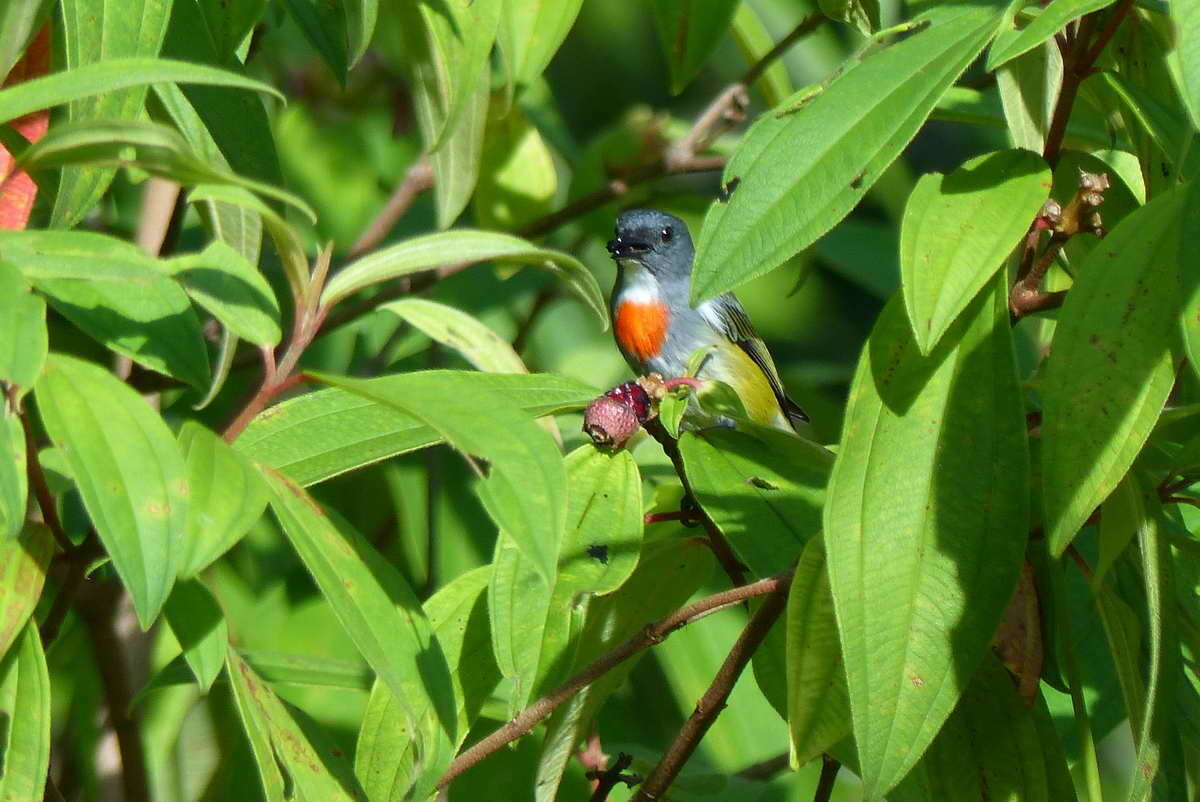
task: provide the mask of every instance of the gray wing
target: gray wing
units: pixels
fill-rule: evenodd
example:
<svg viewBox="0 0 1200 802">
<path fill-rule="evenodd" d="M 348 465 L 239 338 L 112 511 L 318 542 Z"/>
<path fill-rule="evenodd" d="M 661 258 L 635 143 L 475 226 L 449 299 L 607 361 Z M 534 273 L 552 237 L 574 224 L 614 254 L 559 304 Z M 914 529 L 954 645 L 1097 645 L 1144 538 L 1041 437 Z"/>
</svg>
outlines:
<svg viewBox="0 0 1200 802">
<path fill-rule="evenodd" d="M 772 359 L 765 345 L 757 333 L 740 303 L 732 293 L 726 293 L 701 305 L 699 310 L 709 324 L 738 345 L 765 374 L 783 412 L 794 428 L 799 423 L 810 421 L 807 414 L 787 396 Z"/>
</svg>

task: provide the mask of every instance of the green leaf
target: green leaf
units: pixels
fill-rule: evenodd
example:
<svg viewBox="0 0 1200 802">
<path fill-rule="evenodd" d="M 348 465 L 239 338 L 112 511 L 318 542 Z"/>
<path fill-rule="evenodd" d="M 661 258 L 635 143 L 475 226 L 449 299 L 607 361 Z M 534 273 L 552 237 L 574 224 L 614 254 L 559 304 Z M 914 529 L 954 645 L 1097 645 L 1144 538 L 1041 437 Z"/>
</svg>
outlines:
<svg viewBox="0 0 1200 802">
<path fill-rule="evenodd" d="M 17 649 L 0 662 L 0 711 L 4 712 L 5 726 L 0 731 L 0 753 L 3 757 L 3 770 L 0 774 L 0 800 L 41 800 L 45 792 L 51 747 L 51 686 L 44 654 L 36 625 L 30 623 L 24 630 Z"/>
<path fill-rule="evenodd" d="M 1193 126 L 1200 130 L 1200 5 L 1193 0 L 1180 0 L 1169 4 L 1169 9 L 1174 25 L 1176 41 L 1173 57 L 1177 62 L 1180 82 L 1180 94 L 1191 116 Z"/>
<path fill-rule="evenodd" d="M 31 387 L 40 372 L 48 351 L 45 302 L 31 292 L 20 270 L 9 262 L 0 261 L 0 381 L 16 386 L 17 400 Z"/>
<path fill-rule="evenodd" d="M 1170 349 L 1179 310 L 1179 220 L 1182 196 L 1176 192 L 1157 198 L 1124 219 L 1085 260 L 1060 312 L 1051 353 L 1046 361 L 1043 387 L 1043 498 L 1047 539 L 1053 554 L 1060 555 L 1086 520 L 1119 483 L 1147 439 L 1174 383 L 1175 369 Z"/>
<path fill-rule="evenodd" d="M 151 369 L 201 387 L 208 383 L 208 358 L 200 324 L 185 293 L 161 271 L 158 262 L 133 245 L 95 232 L 26 231 L 0 232 L 0 248 L 38 290 L 47 295 L 54 309 L 100 343 Z"/>
<path fill-rule="evenodd" d="M 187 526 L 187 536 L 180 563 L 179 576 L 193 577 L 223 554 L 242 537 L 261 516 L 267 504 L 268 495 L 259 473 L 248 459 L 207 428 L 193 421 L 184 422 L 179 434 L 179 446 L 186 459 L 188 481 L 191 493 Z"/>
<path fill-rule="evenodd" d="M 8 76 L 13 67 L 22 56 L 33 39 L 45 4 L 39 0 L 6 0 L 0 4 L 0 29 L 6 33 L 0 40 L 0 83 Z"/>
<path fill-rule="evenodd" d="M 478 486 L 477 492 L 495 523 L 511 537 L 547 583 L 554 578 L 555 561 L 562 538 L 566 504 L 566 478 L 562 460 L 555 442 L 512 397 L 482 397 L 476 377 L 484 374 L 442 372 L 408 373 L 404 392 L 397 392 L 397 386 L 322 374 L 310 374 L 317 381 L 340 388 L 408 414 L 429 425 L 459 451 L 488 460 L 491 465 L 489 475 Z"/>
<path fill-rule="evenodd" d="M 1028 534 L 1029 465 L 1022 400 L 1015 370 L 1004 282 L 998 279 L 969 309 L 928 358 L 919 354 L 899 298 L 894 298 L 881 315 L 863 352 L 851 389 L 840 448 L 828 486 L 824 522 L 830 584 L 837 613 L 861 770 L 868 798 L 884 794 L 912 768 L 941 727 L 985 652 L 1015 587 Z"/>
<path fill-rule="evenodd" d="M 488 91 L 487 65 L 501 15 L 502 0 L 418 0 L 411 3 L 402 3 L 392 10 L 393 20 L 405 37 L 405 49 L 413 79 L 414 107 L 429 151 L 436 151 L 445 145 L 474 101 L 477 91 Z"/>
<path fill-rule="evenodd" d="M 880 28 L 880 5 L 879 0 L 818 0 L 818 5 L 821 11 L 829 18 L 854 25 L 861 32 L 868 36 Z"/>
<path fill-rule="evenodd" d="M 594 599 L 588 609 L 572 671 L 579 670 L 615 649 L 650 623 L 683 606 L 711 575 L 714 567 L 712 552 L 703 538 L 665 537 L 645 543 L 638 565 L 626 582 L 613 593 Z M 537 802 L 550 802 L 555 798 L 568 762 L 577 751 L 577 746 L 592 730 L 592 724 L 603 705 L 624 683 L 643 655 L 637 655 L 607 672 L 583 689 L 555 711 L 546 723 L 546 734 L 538 766 L 535 790 Z"/>
<path fill-rule="evenodd" d="M 170 13 L 171 4 L 152 0 L 62 0 L 58 7 L 61 18 L 62 64 L 68 71 L 97 64 L 113 58 L 128 57 L 157 57 L 161 49 Z M 78 223 L 106 191 L 115 174 L 115 169 L 67 166 L 61 173 L 51 217 L 51 227 L 68 229 Z M 140 85 L 78 99 L 70 104 L 67 111 L 68 125 L 101 120 L 111 123 L 138 119 L 144 112 L 147 86 Z"/>
<path fill-rule="evenodd" d="M 30 620 L 41 595 L 51 557 L 55 550 L 55 539 L 47 526 L 29 521 L 18 536 L 0 541 L 0 657 L 4 656 L 20 635 L 26 622 Z"/>
<path fill-rule="evenodd" d="M 346 6 L 340 2 L 325 2 L 321 0 L 285 0 L 284 4 L 305 38 L 329 68 L 340 85 L 345 89 L 349 64 Z"/>
<path fill-rule="evenodd" d="M 1174 166 L 1177 173 L 1181 165 L 1176 164 L 1179 157 L 1186 152 L 1185 145 L 1189 145 L 1193 134 L 1191 122 L 1176 105 L 1169 106 L 1147 89 L 1115 72 L 1104 70 L 1089 78 L 1087 88 L 1103 92 L 1127 111 L 1136 125 L 1147 135 L 1160 152 L 1165 165 Z"/>
<path fill-rule="evenodd" d="M 627 452 L 604 453 L 588 443 L 566 456 L 568 497 L 566 529 L 552 582 L 546 583 L 506 531 L 497 545 L 489 596 L 493 642 L 500 671 L 514 682 L 509 707 L 513 714 L 526 707 L 533 698 L 565 681 L 580 643 L 580 630 L 592 596 L 616 591 L 637 566 L 643 531 L 640 476 L 634 458 Z"/>
<path fill-rule="evenodd" d="M 501 679 L 492 655 L 486 593 L 491 571 L 490 567 L 484 566 L 459 577 L 442 588 L 425 603 L 425 610 L 435 637 L 445 656 L 454 685 L 457 731 L 452 747 L 456 752 L 466 738 L 488 695 Z M 404 799 L 418 778 L 414 773 L 415 753 L 420 745 L 408 724 L 400 703 L 383 682 L 375 681 L 359 733 L 355 756 L 355 770 L 370 799 Z M 432 710 L 426 709 L 426 718 L 432 715 Z"/>
<path fill-rule="evenodd" d="M 1040 10 L 1030 23 L 1020 30 L 1005 30 L 997 36 L 987 56 L 986 68 L 989 72 L 1040 45 L 1065 27 L 1068 23 L 1085 15 L 1111 5 L 1115 0 L 1054 0 Z"/>
<path fill-rule="evenodd" d="M 814 537 L 806 545 L 798 563 L 789 594 L 786 623 L 787 685 L 787 718 L 790 729 L 791 764 L 795 766 L 805 765 L 851 733 L 851 712 L 834 608 L 826 566 L 824 540 Z"/>
<path fill-rule="evenodd" d="M 659 39 L 667 61 L 672 94 L 678 94 L 692 81 L 727 33 L 739 0 L 708 0 L 704 3 L 693 0 L 654 0 L 655 21 Z"/>
<path fill-rule="evenodd" d="M 579 13 L 583 0 L 504 0 L 496 36 L 508 82 L 516 94 L 539 78 L 565 39 Z"/>
<path fill-rule="evenodd" d="M 274 685 L 288 685 L 363 691 L 370 691 L 376 679 L 368 666 L 360 661 L 340 660 L 285 653 L 239 650 L 239 654 L 261 678 Z M 135 696 L 130 706 L 135 707 L 154 691 L 169 687 L 196 684 L 196 676 L 182 653 L 156 673 Z"/>
<path fill-rule="evenodd" d="M 562 252 L 540 248 L 522 239 L 502 233 L 457 229 L 452 231 L 419 236 L 380 250 L 349 264 L 330 279 L 322 295 L 321 305 L 328 308 L 365 287 L 444 265 L 493 261 L 517 262 L 543 268 L 562 279 L 587 307 L 594 311 L 607 328 L 607 310 L 602 293 L 595 278 L 579 260 Z"/>
<path fill-rule="evenodd" d="M 430 158 L 434 177 L 433 191 L 438 229 L 447 229 L 454 223 L 468 205 L 476 187 L 482 164 L 482 156 L 487 126 L 490 95 L 488 77 L 481 74 L 456 124 Z"/>
<path fill-rule="evenodd" d="M 239 336 L 259 346 L 276 346 L 281 338 L 279 305 L 271 288 L 262 275 L 236 250 L 220 240 L 211 243 L 200 253 L 187 255 L 168 260 L 165 264 L 167 271 L 179 281 L 189 296 Z"/>
<path fill-rule="evenodd" d="M 935 6 L 914 21 L 925 26 L 908 38 L 882 50 L 846 72 L 797 110 L 763 116 L 748 132 L 724 171 L 726 185 L 737 179 L 737 188 L 726 203 L 713 203 L 706 216 L 698 245 L 692 288 L 692 302 L 716 296 L 774 268 L 808 246 L 841 220 L 857 203 L 914 136 L 940 98 L 988 41 L 995 29 L 998 11 L 994 6 L 956 5 Z"/>
<path fill-rule="evenodd" d="M 1051 170 L 1038 155 L 1022 150 L 997 151 L 968 161 L 946 177 L 934 172 L 921 177 L 908 199 L 901 228 L 900 255 L 903 297 L 920 352 L 927 356 L 961 313 L 1003 265 L 1005 258 L 1028 228 L 1048 196 L 1052 181 Z"/>
<path fill-rule="evenodd" d="M 27 445 L 21 420 L 16 414 L 9 411 L 5 403 L 0 405 L 0 542 L 5 542 L 17 536 L 25 523 L 28 489 L 26 461 Z"/>
<path fill-rule="evenodd" d="M 1047 42 L 1000 67 L 996 72 L 997 87 L 1011 143 L 1016 147 L 1041 153 L 1049 130 L 1062 81 L 1063 65 L 1062 55 L 1055 43 Z"/>
<path fill-rule="evenodd" d="M 223 612 L 208 588 L 198 579 L 178 581 L 164 607 L 164 613 L 173 633 L 183 650 L 183 656 L 201 688 L 207 692 L 222 669 L 229 637 Z"/>
<path fill-rule="evenodd" d="M 305 202 L 293 194 L 256 180 L 239 176 L 212 164 L 197 155 L 179 133 L 164 125 L 146 121 L 117 122 L 95 121 L 74 123 L 53 127 L 46 135 L 23 151 L 15 163 L 17 167 L 31 172 L 74 164 L 104 164 L 136 166 L 148 172 L 186 184 L 214 183 L 238 186 L 292 207 L 315 222 L 316 215 Z"/>
<path fill-rule="evenodd" d="M 235 56 L 238 50 L 249 42 L 249 38 L 255 25 L 260 22 L 267 5 L 266 0 L 203 0 L 197 5 L 204 23 L 204 28 L 210 36 L 214 55 L 224 58 Z M 178 12 L 173 3 L 173 14 Z M 170 54 L 169 44 L 164 49 Z M 171 38 L 170 28 L 168 34 L 168 43 Z M 244 60 L 244 52 L 240 59 Z"/>
<path fill-rule="evenodd" d="M 235 442 L 235 448 L 255 461 L 281 471 L 302 485 L 309 485 L 393 456 L 442 442 L 442 433 L 416 415 L 403 412 L 390 405 L 336 388 L 303 395 L 283 402 L 258 416 Z M 468 396 L 481 399 L 507 398 L 532 417 L 582 409 L 600 393 L 593 387 L 562 377 L 545 374 L 493 374 L 459 371 L 436 371 L 425 374 L 411 373 L 368 380 L 374 391 L 403 397 L 426 382 L 442 379 L 449 385 L 463 388 Z"/>
<path fill-rule="evenodd" d="M 231 645 L 227 649 L 227 667 L 234 693 L 235 705 L 247 734 L 268 802 L 302 799 L 335 802 L 342 800 L 366 800 L 365 794 L 358 785 L 340 750 L 335 748 L 314 726 L 302 726 L 292 708 L 277 697 Z"/>
<path fill-rule="evenodd" d="M 476 222 L 482 228 L 510 230 L 552 211 L 558 187 L 558 179 L 552 154 L 538 131 L 519 107 L 513 106 L 504 117 L 492 114 L 488 120 L 483 143 L 479 181 L 475 190 L 473 210 Z"/>
<path fill-rule="evenodd" d="M 453 756 L 451 747 L 457 735 L 452 681 L 448 666 L 421 606 L 401 574 L 347 524 L 338 527 L 304 490 L 275 472 L 264 469 L 274 510 L 288 538 L 356 647 L 406 710 L 410 729 L 420 727 L 425 739 L 419 747 L 419 775 L 440 775 Z M 432 727 L 425 725 L 428 709 L 437 715 Z"/>
<path fill-rule="evenodd" d="M 64 355 L 52 354 L 34 391 L 45 427 L 55 445 L 62 449 L 89 516 L 122 581 L 131 594 L 139 622 L 145 630 L 154 622 L 174 583 L 185 536 L 188 512 L 188 488 L 185 464 L 172 434 L 162 419 L 137 392 L 97 365 Z"/>
<path fill-rule="evenodd" d="M 509 343 L 476 318 L 451 306 L 419 298 L 408 298 L 383 305 L 379 308 L 393 313 L 434 340 L 461 353 L 466 360 L 480 371 L 499 373 L 528 373 L 528 369 Z"/>
<path fill-rule="evenodd" d="M 42 77 L 0 90 L 0 123 L 6 123 L 31 112 L 68 103 L 75 100 L 116 91 L 125 88 L 167 82 L 228 86 L 270 94 L 285 100 L 279 91 L 267 84 L 228 71 L 200 65 L 166 59 L 134 58 L 115 58 Z"/>
<path fill-rule="evenodd" d="M 800 554 L 806 542 L 820 530 L 825 487 L 833 461 L 833 455 L 815 443 L 769 427 L 743 425 L 744 431 L 715 428 L 698 433 L 686 432 L 678 441 L 685 468 L 697 502 L 723 533 L 740 560 L 757 576 L 764 577 L 786 569 Z"/>
<path fill-rule="evenodd" d="M 773 49 L 775 42 L 752 5 L 746 2 L 741 2 L 737 6 L 732 22 L 732 35 L 747 65 L 754 65 Z M 795 91 L 783 60 L 776 59 L 753 84 L 762 95 L 767 107 L 775 107 Z"/>
<path fill-rule="evenodd" d="M 1141 522 L 1139 517 L 1144 513 L 1136 484 L 1131 476 L 1127 475 L 1103 504 L 1099 530 L 1099 554 L 1091 581 L 1094 587 L 1098 587 L 1121 554 L 1129 544 L 1137 532 Z"/>
<path fill-rule="evenodd" d="M 888 796 L 895 802 L 937 802 L 941 800 L 1010 799 L 1025 802 L 1069 802 L 1076 798 L 1059 740 L 1040 695 L 1032 708 L 1018 696 L 1011 677 L 997 658 L 987 655 L 954 712 L 915 769 Z"/>
</svg>

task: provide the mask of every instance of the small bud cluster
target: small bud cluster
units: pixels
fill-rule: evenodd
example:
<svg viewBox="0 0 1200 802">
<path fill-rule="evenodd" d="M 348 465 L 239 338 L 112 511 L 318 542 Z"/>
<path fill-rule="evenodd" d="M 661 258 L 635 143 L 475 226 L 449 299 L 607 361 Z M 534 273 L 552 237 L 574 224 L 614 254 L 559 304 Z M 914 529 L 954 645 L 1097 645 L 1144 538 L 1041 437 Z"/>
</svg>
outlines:
<svg viewBox="0 0 1200 802">
<path fill-rule="evenodd" d="M 638 429 L 641 424 L 653 417 L 653 406 L 651 394 L 639 382 L 628 382 L 613 388 L 589 404 L 585 411 L 583 431 L 598 445 L 620 448 Z"/>
</svg>

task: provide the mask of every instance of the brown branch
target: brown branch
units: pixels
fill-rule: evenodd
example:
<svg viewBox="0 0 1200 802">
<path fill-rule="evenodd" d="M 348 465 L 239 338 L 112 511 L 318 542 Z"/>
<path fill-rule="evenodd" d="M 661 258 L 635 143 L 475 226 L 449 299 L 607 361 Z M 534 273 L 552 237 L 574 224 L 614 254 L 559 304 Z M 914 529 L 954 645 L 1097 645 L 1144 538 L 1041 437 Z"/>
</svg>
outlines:
<svg viewBox="0 0 1200 802">
<path fill-rule="evenodd" d="M 584 775 L 591 780 L 595 780 L 597 784 L 588 802 L 606 802 L 609 795 L 616 785 L 623 783 L 631 787 L 643 781 L 641 776 L 636 774 L 623 774 L 624 770 L 630 767 L 633 762 L 633 755 L 622 752 L 618 754 L 617 760 L 611 768 L 603 770 L 590 770 Z"/>
<path fill-rule="evenodd" d="M 632 798 L 632 802 L 651 802 L 661 799 L 724 707 L 733 687 L 755 652 L 786 607 L 788 588 L 782 585 L 767 597 L 751 618 L 703 696 L 662 759 Z"/>
<path fill-rule="evenodd" d="M 26 467 L 29 483 L 40 508 L 43 521 L 51 531 L 60 549 L 66 554 L 74 550 L 74 545 L 65 531 L 58 515 L 54 499 L 49 487 L 38 456 L 38 450 L 31 423 L 27 414 L 21 413 L 19 417 L 23 428 L 26 444 Z"/>
<path fill-rule="evenodd" d="M 431 163 L 427 157 L 423 157 L 410 167 L 388 201 L 355 242 L 348 253 L 348 257 L 354 258 L 374 249 L 382 242 L 421 194 L 433 187 L 434 175 Z"/>
<path fill-rule="evenodd" d="M 728 541 L 712 519 L 699 504 L 691 487 L 677 442 L 665 429 L 657 417 L 643 424 L 646 431 L 657 440 L 672 463 L 685 491 L 685 499 L 690 499 L 695 505 L 699 520 L 708 535 L 708 541 L 718 561 L 734 585 L 745 585 L 747 567 L 740 562 L 734 553 Z"/>
<path fill-rule="evenodd" d="M 813 802 L 830 802 L 837 776 L 841 767 L 839 762 L 827 754 L 822 754 L 822 767 L 817 786 L 814 793 Z"/>
<path fill-rule="evenodd" d="M 753 83 L 778 59 L 794 44 L 800 39 L 813 32 L 830 19 L 822 13 L 814 12 L 804 19 L 789 33 L 744 73 L 740 81 L 745 87 Z"/>
<path fill-rule="evenodd" d="M 785 598 L 793 574 L 790 569 L 772 577 L 724 591 L 697 601 L 647 626 L 620 646 L 587 666 L 554 691 L 540 699 L 509 722 L 459 755 L 439 781 L 437 786 L 442 789 L 464 772 L 504 746 L 531 731 L 533 727 L 581 690 L 614 668 L 640 652 L 661 642 L 673 632 L 710 614 L 757 596 L 776 593 Z"/>
<path fill-rule="evenodd" d="M 1107 18 L 1105 27 L 1097 37 L 1094 43 L 1085 56 L 1085 63 L 1093 66 L 1115 34 L 1134 4 L 1133 0 L 1122 0 L 1111 12 Z"/>
</svg>

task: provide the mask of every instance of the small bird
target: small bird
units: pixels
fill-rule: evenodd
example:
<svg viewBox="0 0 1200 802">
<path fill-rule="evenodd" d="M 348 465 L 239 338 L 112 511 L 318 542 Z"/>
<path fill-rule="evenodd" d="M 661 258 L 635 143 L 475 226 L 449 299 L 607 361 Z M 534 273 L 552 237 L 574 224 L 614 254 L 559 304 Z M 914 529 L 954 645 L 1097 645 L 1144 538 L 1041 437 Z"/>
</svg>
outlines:
<svg viewBox="0 0 1200 802">
<path fill-rule="evenodd" d="M 655 210 L 636 209 L 624 212 L 616 219 L 615 238 L 606 245 L 619 270 L 611 300 L 614 337 L 626 361 L 639 373 L 657 372 L 667 379 L 684 376 L 692 353 L 705 346 L 715 346 L 697 373 L 697 378 L 723 381 L 735 390 L 751 420 L 790 431 L 809 417 L 786 395 L 772 358 L 736 297 L 728 292 L 693 307 L 688 303 L 695 250 L 686 225 L 680 218 Z"/>
</svg>

